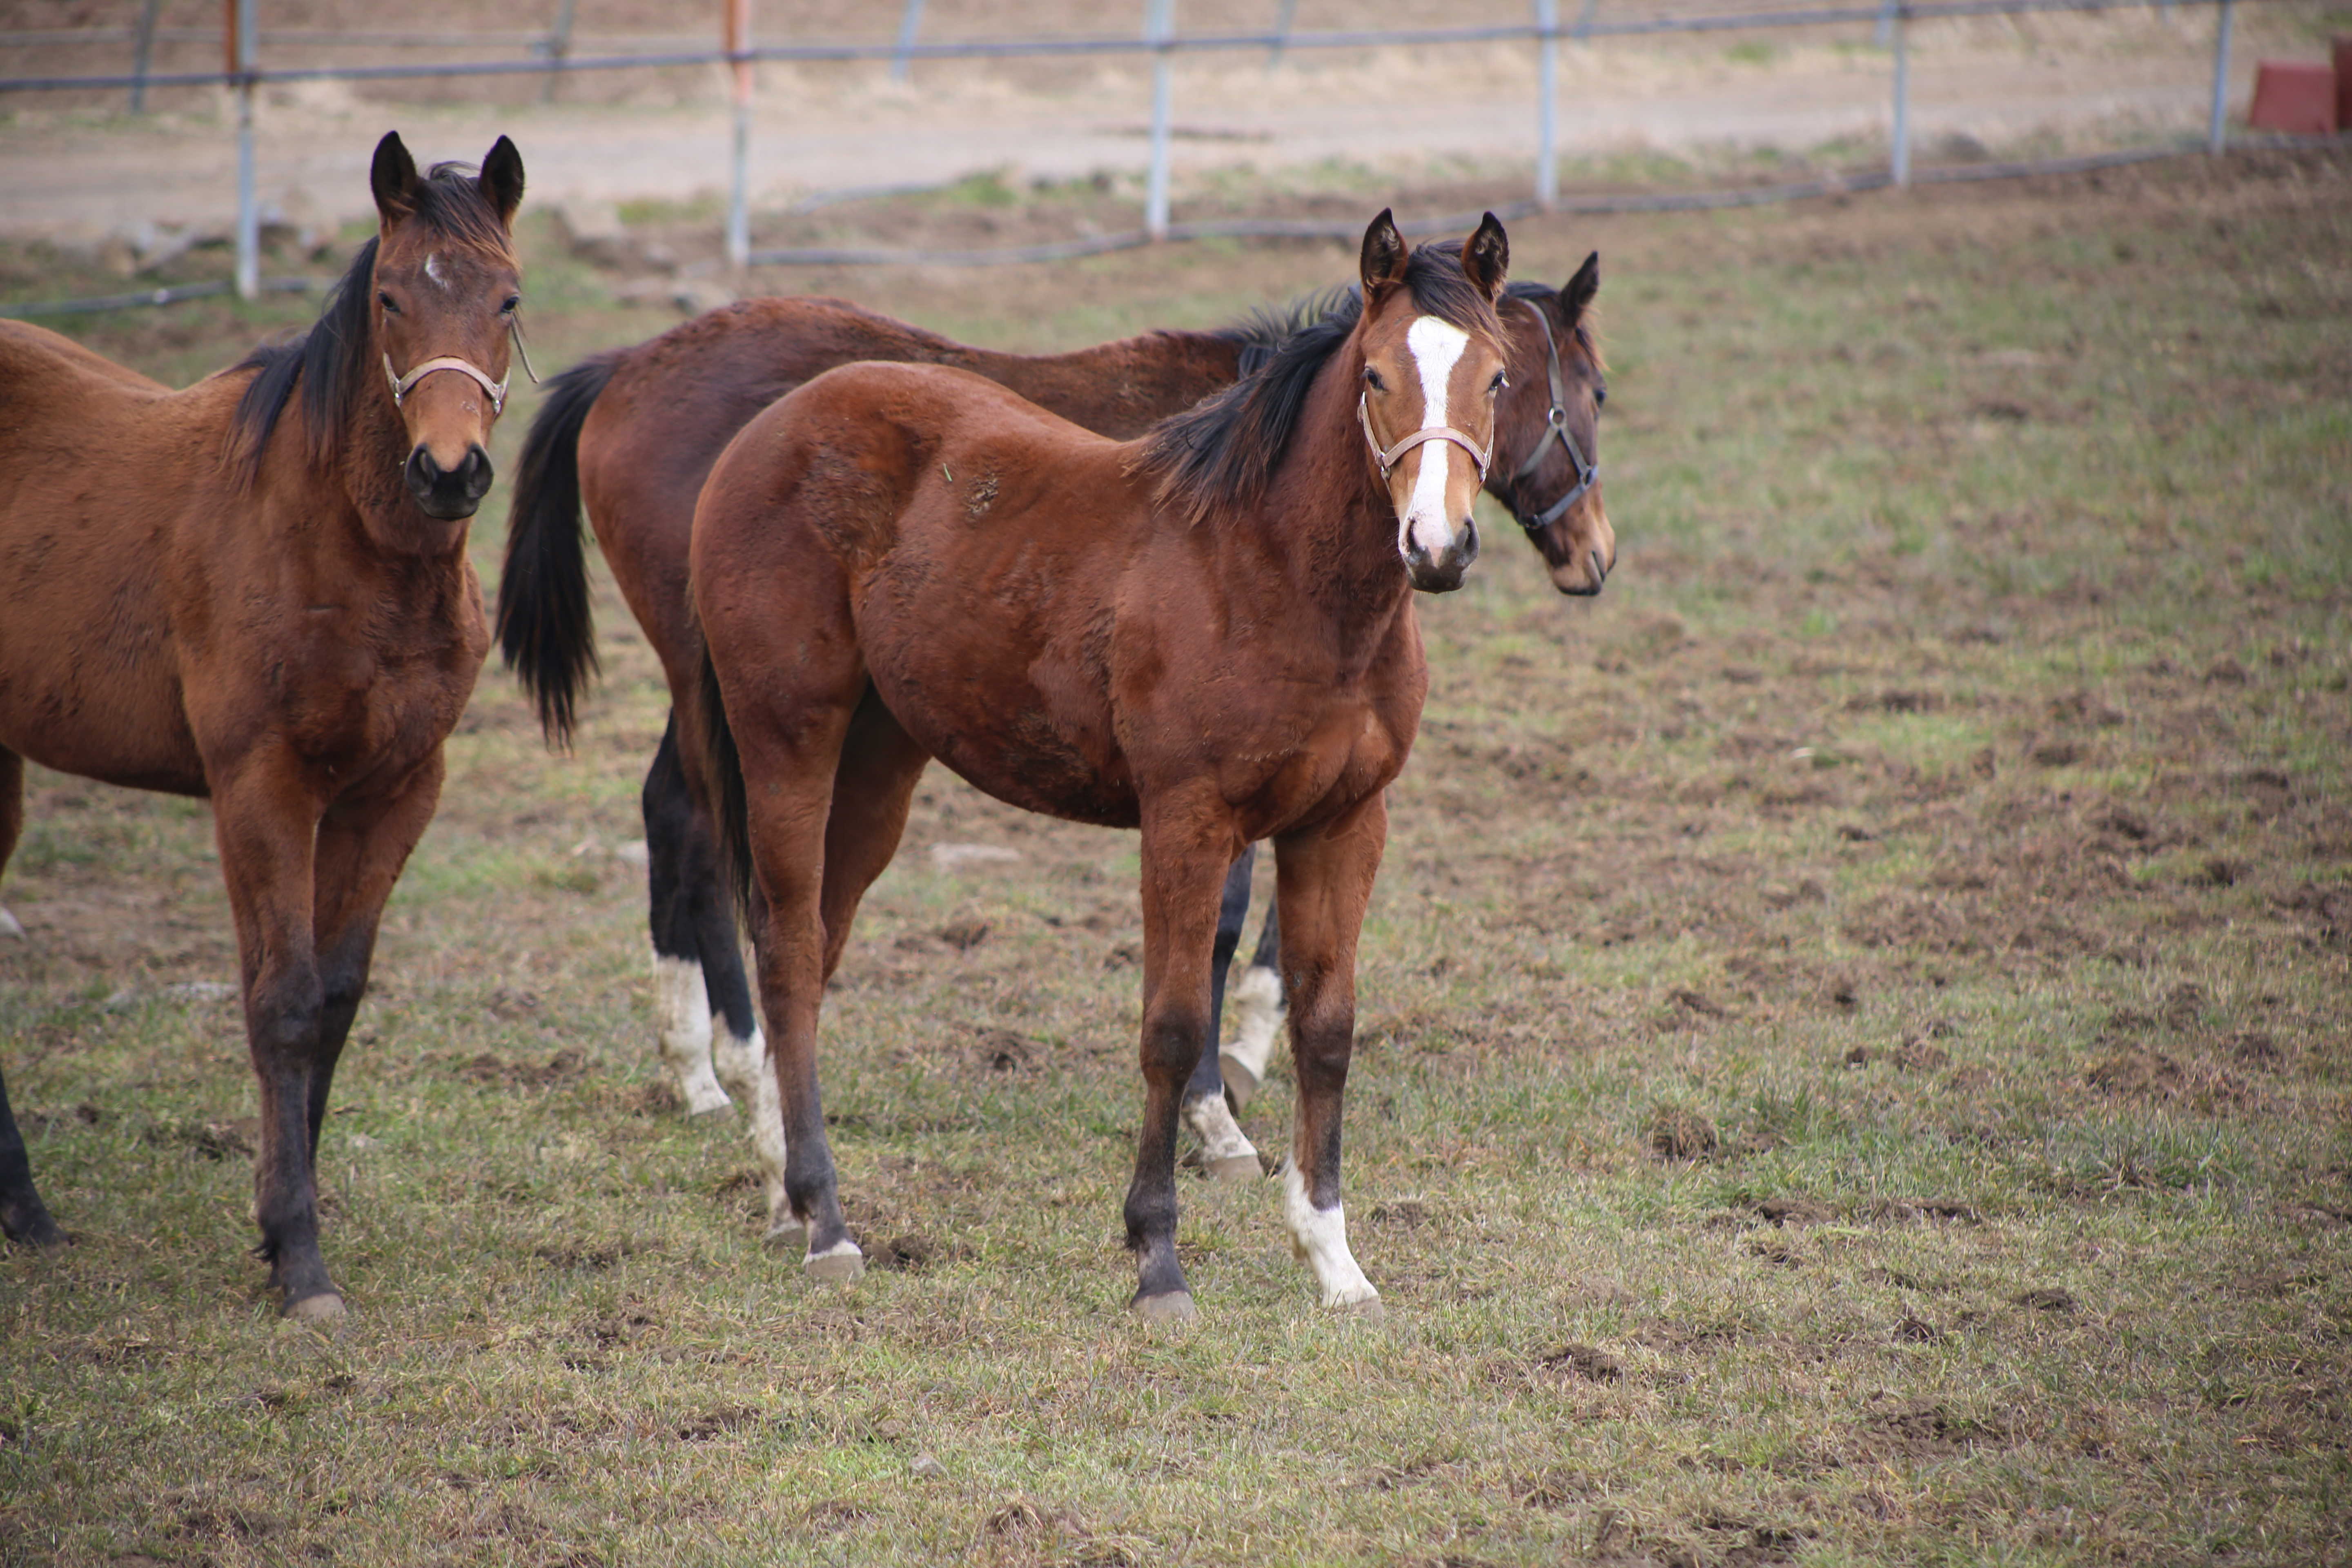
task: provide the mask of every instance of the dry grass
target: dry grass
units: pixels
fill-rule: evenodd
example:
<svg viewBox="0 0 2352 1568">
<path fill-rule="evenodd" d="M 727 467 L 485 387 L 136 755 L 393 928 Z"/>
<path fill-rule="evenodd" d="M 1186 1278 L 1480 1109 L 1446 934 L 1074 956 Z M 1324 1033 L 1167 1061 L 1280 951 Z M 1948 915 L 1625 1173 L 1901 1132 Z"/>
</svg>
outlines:
<svg viewBox="0 0 2352 1568">
<path fill-rule="evenodd" d="M 935 774 L 829 1004 L 827 1092 L 847 1208 L 878 1267 L 850 1292 L 814 1291 L 756 1246 L 758 1195 L 738 1129 L 681 1123 L 649 1051 L 633 793 L 661 718 L 653 664 L 607 598 L 607 683 L 573 759 L 541 755 L 509 683 L 489 675 L 457 742 L 445 810 L 399 891 L 325 1148 L 330 1257 L 355 1312 L 334 1340 L 278 1324 L 247 1247 L 246 1072 L 233 1004 L 171 989 L 233 969 L 202 810 L 41 775 L 6 897 L 33 936 L 0 945 L 0 1044 L 50 1203 L 79 1245 L 0 1258 L 0 1560 L 40 1562 L 938 1562 L 2301 1563 L 2352 1552 L 2352 273 L 2347 162 L 2278 160 L 1716 218 L 1518 226 L 1520 272 L 1561 278 L 1599 245 L 1615 369 L 1604 462 L 1625 559 L 1601 602 L 1559 602 L 1507 539 L 1461 595 L 1423 606 L 1437 679 L 1365 942 L 1349 1169 L 1358 1252 L 1391 1305 L 1385 1328 L 1329 1320 L 1287 1254 L 1273 1187 L 1189 1186 L 1181 1243 L 1205 1321 L 1172 1337 L 1131 1323 L 1116 1215 L 1136 1121 L 1133 840 L 1021 816 Z M 1181 250 L 1018 274 L 825 280 L 951 331 L 1034 345 L 1226 314 L 1345 274 L 1332 248 Z M 602 308 L 596 275 L 532 256 L 540 333 L 557 359 L 657 324 Z M 95 323 L 94 338 L 142 364 L 224 363 L 253 321 L 224 312 Z M 1279 1071 L 1246 1121 L 1276 1148 L 1287 1117 Z M 1018 862 L 937 867 L 939 842 L 1010 847 Z"/>
</svg>

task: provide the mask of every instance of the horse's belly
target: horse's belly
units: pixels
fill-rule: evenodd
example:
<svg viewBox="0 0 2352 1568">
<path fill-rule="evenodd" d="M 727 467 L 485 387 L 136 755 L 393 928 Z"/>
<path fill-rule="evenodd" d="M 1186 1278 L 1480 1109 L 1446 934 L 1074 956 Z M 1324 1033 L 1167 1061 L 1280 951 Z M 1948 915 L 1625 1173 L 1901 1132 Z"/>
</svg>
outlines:
<svg viewBox="0 0 2352 1568">
<path fill-rule="evenodd" d="M 110 668 L 108 660 L 26 657 L 26 650 L 0 643 L 0 745 L 44 767 L 115 785 L 192 795 L 206 794 L 204 766 L 179 700 L 176 683 L 154 670 L 114 667 L 102 686 L 91 677 Z"/>
<path fill-rule="evenodd" d="M 1058 712 L 1035 690 L 983 693 L 950 687 L 944 695 L 931 681 L 894 681 L 880 670 L 875 671 L 877 692 L 908 734 L 924 750 L 982 792 L 1023 809 L 1095 825 L 1132 827 L 1139 820 L 1133 779 L 1108 734 Z"/>
</svg>

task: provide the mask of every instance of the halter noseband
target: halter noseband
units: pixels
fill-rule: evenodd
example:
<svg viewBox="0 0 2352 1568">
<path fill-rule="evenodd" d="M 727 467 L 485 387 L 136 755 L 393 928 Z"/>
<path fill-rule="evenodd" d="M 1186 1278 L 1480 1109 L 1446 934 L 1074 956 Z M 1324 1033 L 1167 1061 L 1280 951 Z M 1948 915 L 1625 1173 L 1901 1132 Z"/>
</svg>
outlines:
<svg viewBox="0 0 2352 1568">
<path fill-rule="evenodd" d="M 1473 458 L 1483 485 L 1490 462 L 1491 449 L 1483 449 L 1467 435 L 1450 426 L 1423 426 L 1384 449 L 1372 430 L 1368 414 L 1368 392 L 1360 393 L 1359 409 L 1360 424 L 1384 481 L 1398 459 L 1408 450 L 1432 440 L 1447 440 L 1464 448 Z"/>
<path fill-rule="evenodd" d="M 501 413 L 511 377 L 511 368 L 507 377 L 495 382 L 482 370 L 464 359 L 454 356 L 438 356 L 415 364 L 404 376 L 395 371 L 387 352 L 381 356 L 396 409 L 402 405 L 405 397 L 424 377 L 437 371 L 448 370 L 465 374 L 479 384 L 491 400 L 494 417 Z M 510 319 L 509 325 L 509 337 L 530 379 L 536 384 L 540 381 L 530 364 L 518 328 Z"/>
<path fill-rule="evenodd" d="M 1544 337 L 1550 402 L 1544 437 L 1540 436 L 1526 460 L 1510 477 L 1514 488 L 1531 474 L 1545 455 L 1545 437 L 1556 437 L 1568 456 L 1577 480 L 1570 489 L 1543 511 L 1533 516 L 1520 515 L 1517 520 L 1530 535 L 1548 528 L 1591 489 L 1598 478 L 1598 463 L 1588 462 L 1567 428 L 1567 395 L 1563 371 L 1549 323 L 1538 308 L 1524 299 L 1518 302 L 1537 317 Z"/>
</svg>

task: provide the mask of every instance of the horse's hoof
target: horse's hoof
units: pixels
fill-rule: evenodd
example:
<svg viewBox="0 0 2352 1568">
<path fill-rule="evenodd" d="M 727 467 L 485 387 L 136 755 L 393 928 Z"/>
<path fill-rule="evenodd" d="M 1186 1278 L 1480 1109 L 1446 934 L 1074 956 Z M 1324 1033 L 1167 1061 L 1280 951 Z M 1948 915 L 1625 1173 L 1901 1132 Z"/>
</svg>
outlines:
<svg viewBox="0 0 2352 1568">
<path fill-rule="evenodd" d="M 866 1260 L 854 1243 L 843 1242 L 838 1249 L 806 1258 L 803 1267 L 808 1279 L 814 1282 L 840 1285 L 853 1284 L 864 1275 Z"/>
<path fill-rule="evenodd" d="M 1231 1053 L 1220 1052 L 1219 1066 L 1229 1107 L 1236 1115 L 1244 1109 L 1258 1089 L 1260 1081 L 1258 1076 Z"/>
<path fill-rule="evenodd" d="M 283 1308 L 282 1316 L 292 1321 L 309 1324 L 322 1324 L 340 1320 L 346 1315 L 346 1306 L 341 1297 L 336 1292 L 329 1290 L 288 1301 Z"/>
<path fill-rule="evenodd" d="M 1263 1171 L 1257 1157 L 1255 1153 L 1223 1157 L 1206 1162 L 1205 1173 L 1209 1180 L 1221 1182 L 1254 1181 L 1262 1178 Z"/>
<path fill-rule="evenodd" d="M 688 1115 L 689 1121 L 700 1124 L 721 1124 L 732 1121 L 736 1108 L 731 1100 L 722 1099 L 716 1102 L 688 1109 Z"/>
<path fill-rule="evenodd" d="M 1191 1321 L 1198 1317 L 1198 1310 L 1189 1291 L 1180 1289 L 1154 1296 L 1139 1297 L 1132 1303 L 1132 1310 L 1143 1322 L 1156 1325 Z"/>
<path fill-rule="evenodd" d="M 1336 1304 L 1332 1310 L 1345 1321 L 1370 1324 L 1380 1323 L 1385 1321 L 1386 1310 L 1382 1300 L 1376 1294 L 1357 1301 Z"/>
<path fill-rule="evenodd" d="M 787 1221 L 771 1226 L 763 1237 L 763 1246 L 774 1252 L 802 1255 L 807 1251 L 808 1233 L 805 1225 L 797 1221 Z"/>
</svg>

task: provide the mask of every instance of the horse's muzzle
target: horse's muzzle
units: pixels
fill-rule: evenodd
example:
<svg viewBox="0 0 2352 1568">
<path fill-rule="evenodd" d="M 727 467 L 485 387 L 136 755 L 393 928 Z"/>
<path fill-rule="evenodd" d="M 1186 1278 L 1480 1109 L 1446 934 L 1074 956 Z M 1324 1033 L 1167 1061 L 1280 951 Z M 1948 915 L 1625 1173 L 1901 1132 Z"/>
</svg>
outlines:
<svg viewBox="0 0 2352 1568">
<path fill-rule="evenodd" d="M 418 507 L 428 515 L 446 521 L 471 518 L 494 481 L 494 469 L 488 455 L 479 444 L 470 445 L 464 459 L 453 468 L 443 468 L 422 443 L 414 449 L 404 469 L 404 479 Z"/>
<path fill-rule="evenodd" d="M 1408 544 L 1403 553 L 1411 580 L 1417 590 L 1433 593 L 1449 592 L 1460 587 L 1479 552 L 1479 537 L 1475 521 L 1465 518 L 1463 526 L 1447 547 L 1433 554 L 1416 543 Z"/>
</svg>

